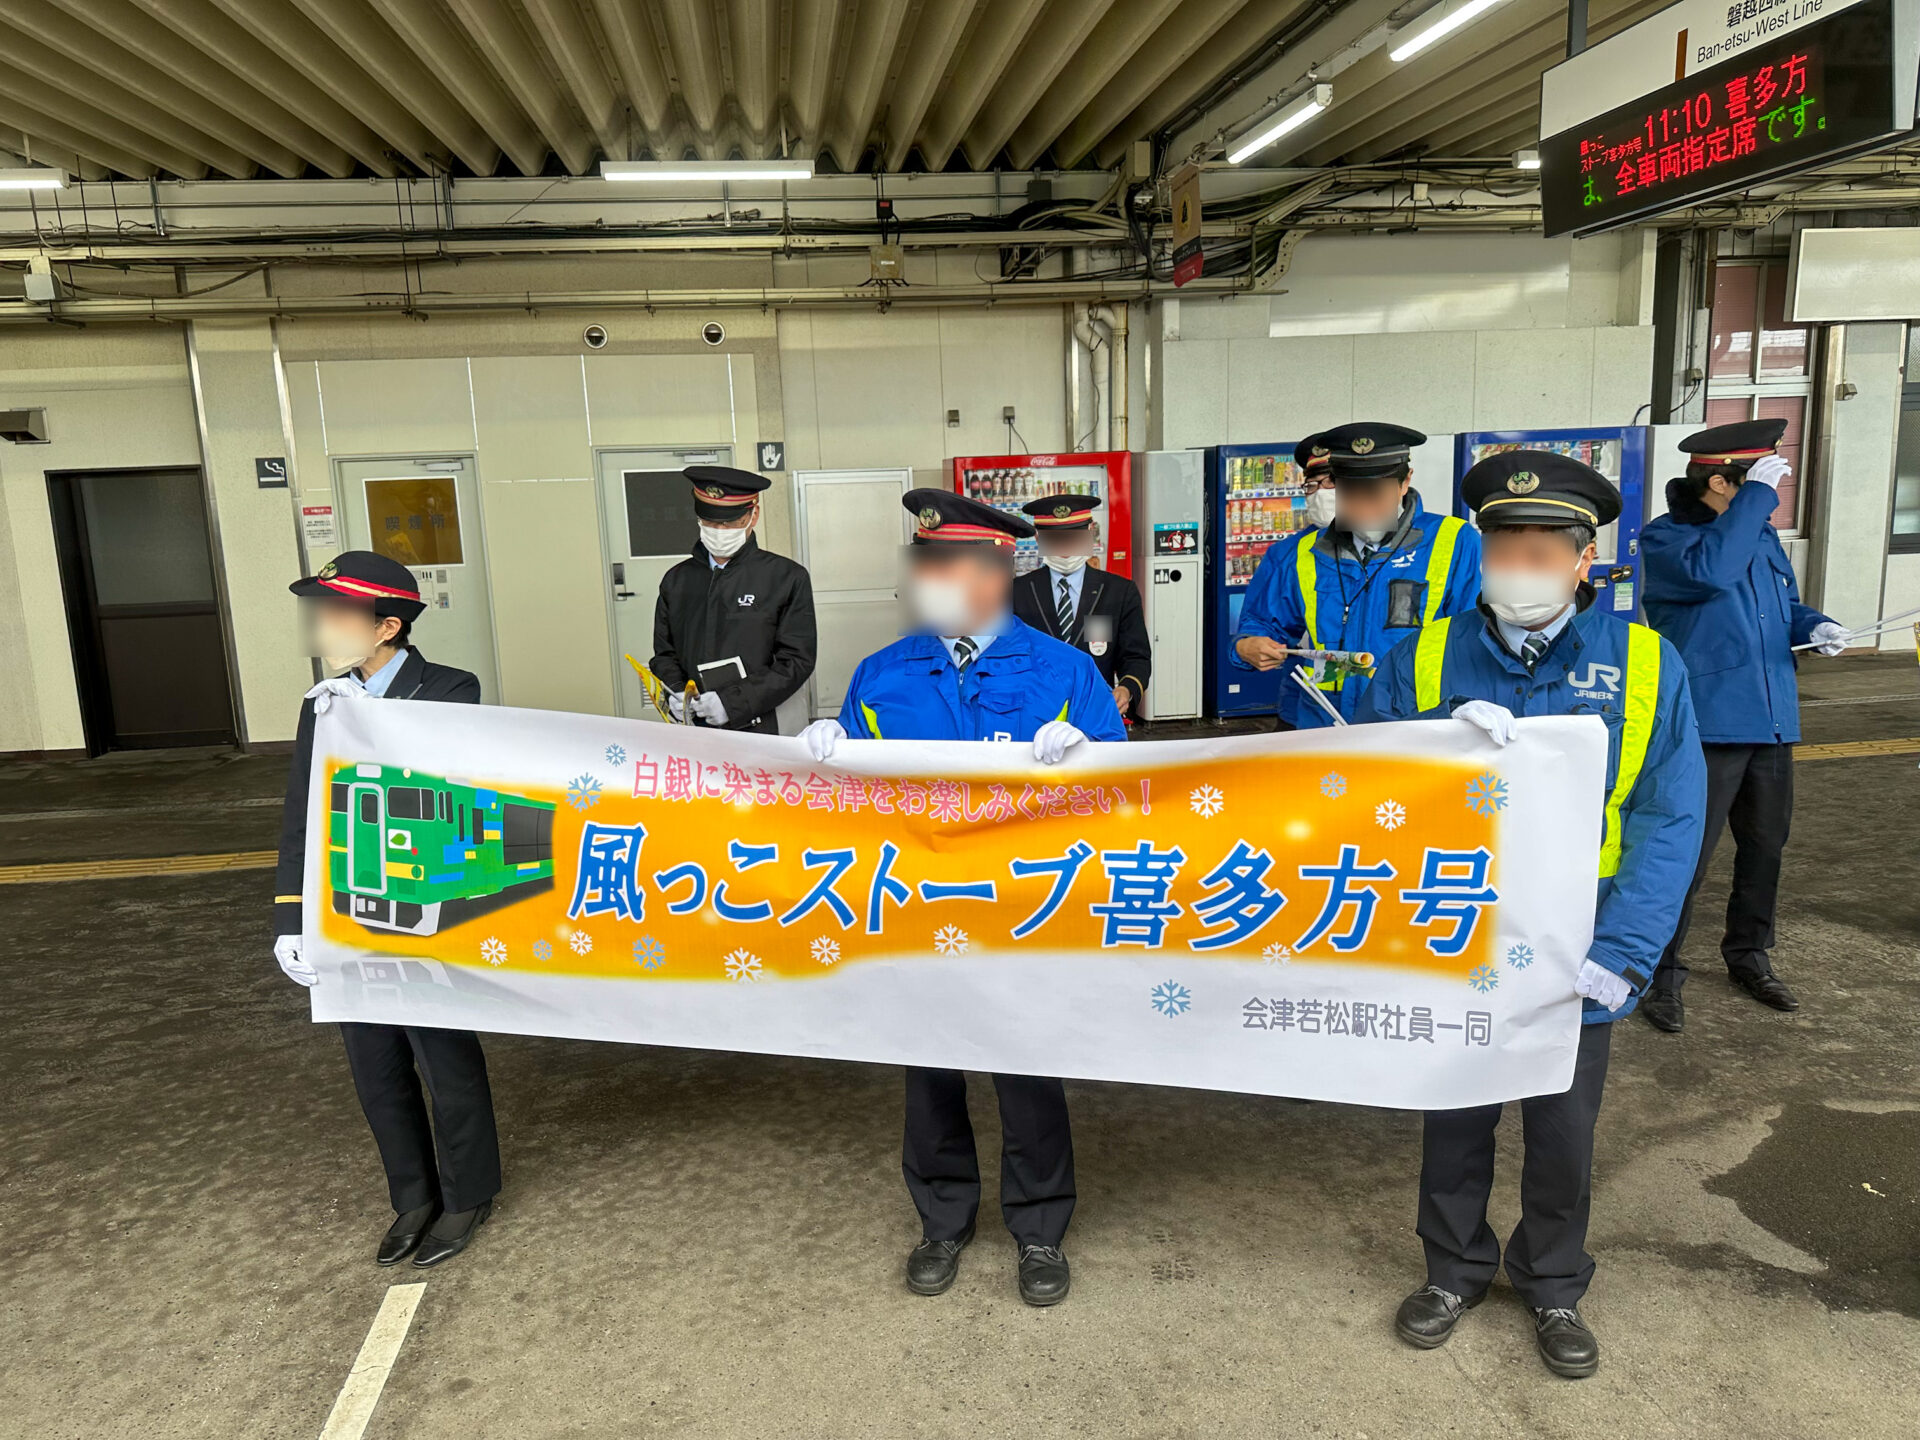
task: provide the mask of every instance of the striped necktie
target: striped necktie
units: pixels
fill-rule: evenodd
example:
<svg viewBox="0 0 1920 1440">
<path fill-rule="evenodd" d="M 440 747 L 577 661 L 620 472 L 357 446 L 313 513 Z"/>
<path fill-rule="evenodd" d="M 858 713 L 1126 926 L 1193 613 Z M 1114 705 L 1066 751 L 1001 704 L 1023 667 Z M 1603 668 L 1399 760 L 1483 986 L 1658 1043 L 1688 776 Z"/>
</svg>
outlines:
<svg viewBox="0 0 1920 1440">
<path fill-rule="evenodd" d="M 1057 579 L 1056 619 L 1058 631 L 1061 638 L 1066 638 L 1071 630 L 1074 619 L 1074 607 L 1067 579 L 1063 576 Z"/>
<path fill-rule="evenodd" d="M 957 674 L 963 678 L 969 667 L 978 654 L 979 646 L 970 636 L 959 636 L 954 641 L 954 652 Z"/>
<path fill-rule="evenodd" d="M 1534 632 L 1529 634 L 1523 645 L 1522 659 L 1531 673 L 1550 645 L 1550 640 L 1544 633 Z"/>
</svg>

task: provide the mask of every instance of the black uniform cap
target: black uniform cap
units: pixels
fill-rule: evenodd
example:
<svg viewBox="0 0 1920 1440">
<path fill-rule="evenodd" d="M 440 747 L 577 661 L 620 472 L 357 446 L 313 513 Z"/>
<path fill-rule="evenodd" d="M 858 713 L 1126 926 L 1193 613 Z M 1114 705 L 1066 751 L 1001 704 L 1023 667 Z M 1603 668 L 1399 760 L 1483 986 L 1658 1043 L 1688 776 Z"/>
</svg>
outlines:
<svg viewBox="0 0 1920 1440">
<path fill-rule="evenodd" d="M 722 523 L 739 520 L 762 492 L 769 487 L 770 481 L 755 473 L 726 466 L 697 465 L 684 468 L 683 475 L 692 483 L 696 514 L 699 518 Z"/>
<path fill-rule="evenodd" d="M 1001 510 L 948 490 L 920 488 L 903 495 L 902 506 L 917 519 L 913 545 L 993 545 L 1012 549 L 1018 539 L 1034 535 L 1034 527 L 1020 515 Z"/>
<path fill-rule="evenodd" d="M 1329 471 L 1331 463 L 1331 449 L 1323 432 L 1306 437 L 1296 444 L 1292 456 L 1295 466 L 1308 478 L 1319 478 Z"/>
<path fill-rule="evenodd" d="M 1426 442 L 1428 437 L 1422 432 L 1407 427 L 1379 422 L 1357 422 L 1327 429 L 1316 438 L 1316 443 L 1328 447 L 1333 479 L 1373 480 L 1398 476 L 1409 468 L 1412 448 Z"/>
<path fill-rule="evenodd" d="M 1036 531 L 1057 532 L 1087 529 L 1091 525 L 1092 512 L 1103 503 L 1097 496 L 1081 494 L 1061 494 L 1033 500 L 1022 506 L 1022 511 L 1031 518 Z"/>
<path fill-rule="evenodd" d="M 1584 526 L 1596 531 L 1617 518 L 1623 506 L 1618 489 L 1603 474 L 1576 459 L 1554 452 L 1519 449 L 1492 454 L 1474 465 L 1461 480 L 1461 496 L 1475 514 L 1482 530 L 1508 526 Z"/>
<path fill-rule="evenodd" d="M 372 551 L 345 551 L 325 563 L 315 575 L 297 580 L 289 586 L 291 592 L 300 597 L 324 598 L 369 604 L 376 617 L 395 617 L 411 622 L 425 610 L 415 575 L 402 563 Z"/>
<path fill-rule="evenodd" d="M 1678 448 L 1689 455 L 1693 462 L 1736 467 L 1743 470 L 1757 460 L 1773 452 L 1789 423 L 1782 417 L 1737 422 L 1709 428 L 1690 435 L 1680 441 Z"/>
</svg>

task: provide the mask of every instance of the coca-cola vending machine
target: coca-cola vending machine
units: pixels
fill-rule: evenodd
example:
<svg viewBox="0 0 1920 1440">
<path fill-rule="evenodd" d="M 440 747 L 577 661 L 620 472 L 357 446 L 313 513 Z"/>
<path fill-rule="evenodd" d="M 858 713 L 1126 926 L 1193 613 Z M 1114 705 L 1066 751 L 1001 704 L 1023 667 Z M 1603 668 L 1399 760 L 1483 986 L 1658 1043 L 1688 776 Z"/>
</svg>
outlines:
<svg viewBox="0 0 1920 1440">
<path fill-rule="evenodd" d="M 959 493 L 1000 509 L 1019 513 L 1030 502 L 1061 494 L 1094 494 L 1103 501 L 1092 520 L 1100 544 L 1093 563 L 1121 578 L 1133 578 L 1132 531 L 1131 454 L 1124 452 L 1092 452 L 1088 453 L 971 457 L 953 459 L 953 488 Z M 1021 574 L 1041 563 L 1033 540 L 1020 541 L 1016 553 L 1016 569 Z"/>
</svg>

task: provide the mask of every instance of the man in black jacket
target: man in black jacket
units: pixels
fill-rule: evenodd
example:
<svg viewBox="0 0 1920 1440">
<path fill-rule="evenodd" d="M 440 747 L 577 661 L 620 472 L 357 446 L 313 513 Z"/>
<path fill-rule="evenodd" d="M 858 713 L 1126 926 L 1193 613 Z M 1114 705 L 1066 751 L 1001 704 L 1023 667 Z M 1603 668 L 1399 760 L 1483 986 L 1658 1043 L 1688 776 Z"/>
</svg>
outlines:
<svg viewBox="0 0 1920 1440">
<path fill-rule="evenodd" d="M 1091 514 L 1102 503 L 1096 496 L 1069 494 L 1044 497 L 1021 507 L 1034 523 L 1043 566 L 1017 578 L 1013 592 L 1013 611 L 1023 622 L 1092 656 L 1123 717 L 1137 712 L 1151 674 L 1151 644 L 1138 591 L 1132 583 L 1088 566 L 1097 546 Z"/>
<path fill-rule="evenodd" d="M 501 1183 L 498 1141 L 484 1054 L 474 1032 L 388 1024 L 340 1024 L 356 1091 L 379 1148 L 396 1217 L 377 1249 L 377 1263 L 391 1266 L 411 1254 L 415 1266 L 433 1266 L 464 1250 L 487 1217 Z M 413 573 L 396 561 L 370 551 L 345 552 L 290 588 L 305 601 L 326 668 L 346 672 L 313 688 L 302 707 L 287 790 L 276 877 L 275 956 L 287 976 L 310 988 L 321 978 L 305 957 L 302 910 L 315 718 L 338 699 L 422 700 L 474 704 L 481 702 L 480 683 L 472 673 L 431 663 L 407 643 L 411 623 L 424 609 Z"/>
<path fill-rule="evenodd" d="M 753 533 L 759 514 L 759 495 L 770 483 L 761 476 L 726 466 L 688 466 L 700 539 L 690 558 L 672 567 L 662 579 L 656 608 L 653 671 L 666 687 L 674 720 L 686 720 L 685 686 L 692 680 L 700 689 L 691 702 L 692 720 L 706 726 L 774 734 L 776 708 L 804 685 L 814 669 L 818 644 L 809 572 L 794 561 L 759 548 Z"/>
</svg>

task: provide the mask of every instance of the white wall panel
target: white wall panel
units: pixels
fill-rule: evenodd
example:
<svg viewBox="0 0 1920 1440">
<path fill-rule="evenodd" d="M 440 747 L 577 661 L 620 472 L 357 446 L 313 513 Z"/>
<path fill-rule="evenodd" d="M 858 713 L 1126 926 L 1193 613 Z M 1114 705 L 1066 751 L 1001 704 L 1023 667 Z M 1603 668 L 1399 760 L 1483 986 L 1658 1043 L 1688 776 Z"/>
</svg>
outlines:
<svg viewBox="0 0 1920 1440">
<path fill-rule="evenodd" d="M 595 448 L 669 446 L 736 443 L 734 401 L 727 354 L 716 351 L 693 354 L 601 354 L 585 356 L 586 399 L 592 444 Z"/>
<path fill-rule="evenodd" d="M 1878 618 L 1884 589 L 1904 354 L 1905 327 L 1900 323 L 1880 322 L 1846 326 L 1843 378 L 1858 388 L 1853 397 L 1835 405 L 1827 483 L 1821 505 L 1818 564 L 1820 594 L 1808 601 L 1844 625 L 1859 626 Z"/>
<path fill-rule="evenodd" d="M 1352 419 L 1387 420 L 1433 433 L 1462 428 L 1472 412 L 1477 377 L 1475 348 L 1471 334 L 1447 333 L 1354 336 L 1353 344 Z"/>
<path fill-rule="evenodd" d="M 1920 607 L 1920 552 L 1888 555 L 1880 617 L 1898 615 Z M 1880 638 L 1879 647 L 1882 651 L 1912 654 L 1915 646 L 1915 635 L 1912 627 L 1902 626 L 1889 631 Z"/>
<path fill-rule="evenodd" d="M 1219 340 L 1169 343 L 1164 346 L 1164 362 L 1159 380 L 1163 390 L 1163 411 L 1161 421 L 1163 448 L 1178 449 L 1219 443 L 1228 433 L 1228 342 Z"/>
<path fill-rule="evenodd" d="M 1590 332 L 1593 343 L 1592 384 L 1587 422 L 1598 425 L 1623 425 L 1646 422 L 1650 415 L 1653 357 L 1653 331 L 1651 326 L 1598 327 Z"/>
<path fill-rule="evenodd" d="M 1585 424 L 1588 419 L 1593 379 L 1593 339 L 1590 331 L 1484 331 L 1475 336 L 1475 399 L 1472 429 L 1545 428 Z"/>
<path fill-rule="evenodd" d="M 944 413 L 939 318 L 932 310 L 903 310 L 884 314 L 861 311 L 822 311 L 812 316 L 816 432 L 820 440 L 816 468 L 857 469 L 936 464 L 948 454 Z M 789 410 L 788 430 L 806 423 Z M 989 453 L 1002 453 L 996 444 Z"/>
<path fill-rule="evenodd" d="M 318 367 L 322 419 L 329 456 L 464 453 L 475 449 L 474 410 L 465 358 L 320 361 Z"/>
<path fill-rule="evenodd" d="M 1246 339 L 1226 342 L 1227 425 L 1224 431 L 1188 442 L 1193 444 L 1256 443 L 1297 439 L 1302 435 L 1352 418 L 1355 345 L 1351 336 L 1334 336 L 1284 340 Z"/>
</svg>

